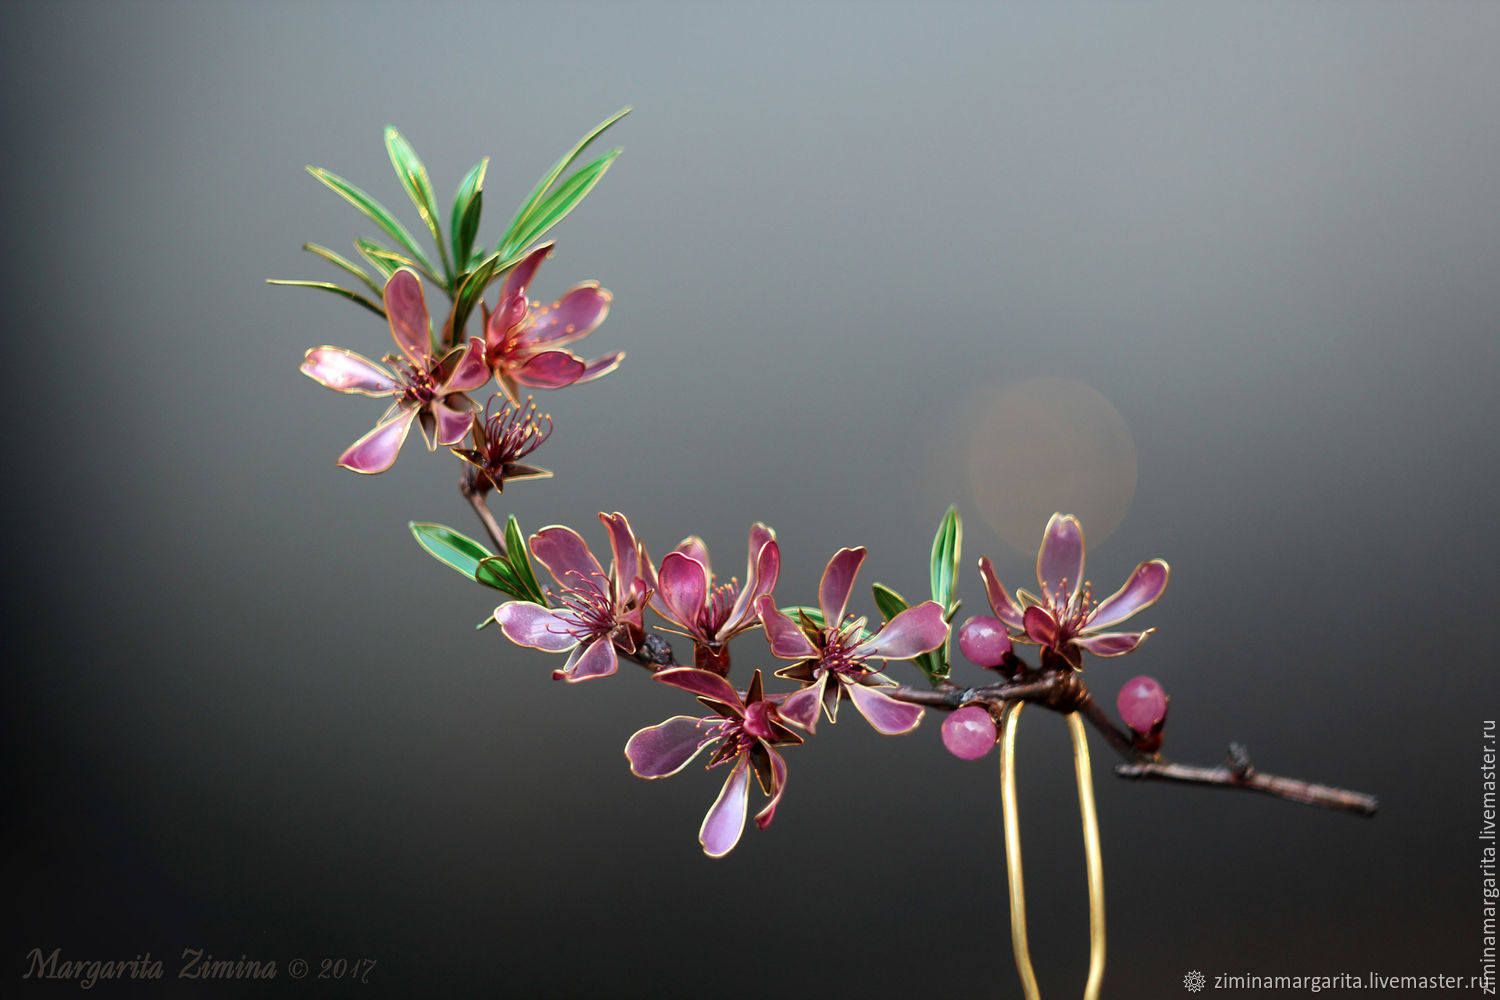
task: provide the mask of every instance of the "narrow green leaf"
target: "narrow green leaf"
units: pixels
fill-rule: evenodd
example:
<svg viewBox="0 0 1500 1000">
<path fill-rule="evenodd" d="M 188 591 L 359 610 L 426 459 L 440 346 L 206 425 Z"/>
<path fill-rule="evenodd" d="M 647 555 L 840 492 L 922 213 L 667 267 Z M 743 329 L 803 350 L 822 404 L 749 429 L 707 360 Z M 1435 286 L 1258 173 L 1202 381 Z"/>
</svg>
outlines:
<svg viewBox="0 0 1500 1000">
<path fill-rule="evenodd" d="M 454 296 L 454 306 L 446 326 L 446 340 L 451 343 L 457 343 L 469 319 L 481 300 L 495 271 L 498 259 L 495 255 L 483 262 L 474 270 L 463 276 Z"/>
<path fill-rule="evenodd" d="M 452 241 L 455 268 L 467 270 L 466 264 L 471 257 L 479 223 L 482 198 L 482 186 L 490 158 L 484 157 L 462 180 L 455 195 L 450 222 L 450 237 Z"/>
<path fill-rule="evenodd" d="M 433 237 L 443 261 L 445 274 L 450 274 L 450 269 L 440 229 L 436 199 L 426 167 L 414 149 L 394 126 L 387 125 L 384 134 L 385 141 L 391 161 L 401 183 Z"/>
<path fill-rule="evenodd" d="M 560 185 L 533 213 L 521 230 L 505 248 L 507 254 L 518 251 L 534 243 L 539 237 L 563 218 L 585 197 L 620 153 L 621 149 L 616 149 L 579 170 Z"/>
<path fill-rule="evenodd" d="M 517 245 L 516 236 L 529 226 L 530 217 L 535 214 L 551 186 L 589 145 L 611 126 L 631 111 L 627 106 L 602 122 L 582 138 L 569 153 L 565 154 L 537 184 L 513 219 L 496 249 L 503 249 Z"/>
<path fill-rule="evenodd" d="M 389 211 L 363 191 L 337 175 L 318 167 L 308 166 L 306 170 L 352 204 L 405 248 L 435 282 L 434 268 L 410 235 Z"/>
<path fill-rule="evenodd" d="M 355 240 L 356 249 L 382 276 L 387 282 L 393 274 L 402 267 L 415 268 L 414 262 L 368 239 L 360 238 Z"/>
<path fill-rule="evenodd" d="M 480 561 L 473 575 L 474 579 L 481 584 L 503 592 L 516 599 L 529 600 L 522 586 L 504 557 L 496 555 L 488 557 Z"/>
<path fill-rule="evenodd" d="M 473 579 L 481 562 L 493 555 L 479 543 L 443 525 L 426 523 L 410 522 L 409 527 L 419 545 L 436 559 L 468 578 Z"/>
<path fill-rule="evenodd" d="M 312 243 L 305 243 L 303 249 L 323 258 L 357 277 L 367 285 L 374 293 L 377 299 L 383 300 L 383 287 L 371 279 L 361 267 L 328 248 Z"/>
<path fill-rule="evenodd" d="M 509 515 L 506 526 L 506 541 L 507 553 L 511 566 L 522 585 L 531 596 L 527 598 L 545 606 L 546 601 L 532 566 L 528 549 L 515 516 Z"/>
<path fill-rule="evenodd" d="M 909 605 L 904 598 L 892 589 L 880 583 L 874 583 L 872 587 L 875 604 L 887 622 L 892 619 L 898 614 L 907 609 Z"/>
<path fill-rule="evenodd" d="M 278 279 L 268 279 L 268 283 L 276 285 L 312 288 L 327 291 L 333 293 L 356 303 L 385 319 L 387 315 L 381 306 L 357 293 L 336 285 L 326 282 Z"/>
<path fill-rule="evenodd" d="M 933 599 L 939 603 L 946 612 L 952 603 L 960 555 L 962 531 L 957 505 L 950 507 L 940 523 L 932 548 L 930 573 Z"/>
</svg>

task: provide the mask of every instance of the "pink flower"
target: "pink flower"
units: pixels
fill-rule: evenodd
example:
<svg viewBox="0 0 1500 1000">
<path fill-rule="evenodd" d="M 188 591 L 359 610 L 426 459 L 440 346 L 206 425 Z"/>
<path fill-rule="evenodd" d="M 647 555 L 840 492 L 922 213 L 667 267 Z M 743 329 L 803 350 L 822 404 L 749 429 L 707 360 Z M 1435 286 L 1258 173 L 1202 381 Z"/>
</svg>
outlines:
<svg viewBox="0 0 1500 1000">
<path fill-rule="evenodd" d="M 923 708 L 893 699 L 874 686 L 887 683 L 867 661 L 874 659 L 908 659 L 937 648 L 948 638 L 949 630 L 939 603 L 928 601 L 900 612 L 871 638 L 863 639 L 865 618 L 844 623 L 846 604 L 866 552 L 864 548 L 838 550 L 827 565 L 820 584 L 819 603 L 823 621 L 821 625 L 802 615 L 800 624 L 778 610 L 770 596 L 762 596 L 755 603 L 774 657 L 800 661 L 776 675 L 801 680 L 807 686 L 786 698 L 781 707 L 782 718 L 813 732 L 820 705 L 834 723 L 840 699 L 847 696 L 877 731 L 891 736 L 911 731 L 921 722 Z"/>
<path fill-rule="evenodd" d="M 529 396 L 525 406 L 516 406 L 497 394 L 486 405 L 484 421 L 474 414 L 472 425 L 472 448 L 452 447 L 454 454 L 468 463 L 467 487 L 482 496 L 493 490 L 503 492 L 504 482 L 552 477 L 551 471 L 520 462 L 541 446 L 550 435 L 553 425 L 550 416 L 537 417 L 535 404 Z M 499 412 L 491 415 L 490 408 L 497 399 L 503 400 Z"/>
<path fill-rule="evenodd" d="M 415 418 L 419 421 L 429 448 L 456 445 L 469 433 L 474 404 L 464 393 L 484 386 L 491 378 L 484 359 L 484 344 L 476 338 L 438 358 L 432 354 L 430 323 L 420 280 L 414 272 L 403 268 L 391 276 L 384 289 L 384 302 L 392 335 L 401 353 L 386 356 L 389 367 L 373 362 L 354 352 L 327 346 L 309 349 L 300 370 L 319 383 L 341 392 L 395 397 L 391 406 L 372 431 L 360 438 L 340 456 L 337 464 L 367 475 L 384 471 L 393 464 Z"/>
<path fill-rule="evenodd" d="M 616 368 L 625 355 L 622 351 L 587 362 L 560 347 L 588 336 L 605 320 L 612 296 L 592 281 L 574 286 L 552 305 L 543 307 L 539 302 L 528 303 L 527 289 L 541 261 L 551 253 L 552 242 L 537 248 L 513 268 L 505 280 L 496 310 L 485 318 L 486 360 L 503 389 L 514 400 L 518 400 L 518 385 L 545 388 L 556 388 L 601 377 Z"/>
<path fill-rule="evenodd" d="M 663 617 L 681 628 L 695 642 L 695 665 L 725 675 L 729 666 L 727 642 L 736 634 L 759 626 L 754 604 L 759 597 L 773 593 L 779 571 L 779 550 L 773 530 L 758 522 L 750 530 L 748 559 L 744 586 L 736 593 L 736 583 L 715 584 L 705 544 L 698 537 L 688 537 L 661 561 L 652 607 Z"/>
<path fill-rule="evenodd" d="M 561 526 L 548 526 L 530 538 L 531 552 L 550 572 L 560 589 L 552 595 L 560 607 L 552 608 L 525 601 L 510 601 L 496 608 L 494 616 L 507 638 L 519 645 L 551 652 L 569 652 L 568 661 L 552 675 L 572 683 L 615 674 L 618 666 L 617 649 L 631 656 L 644 636 L 643 611 L 655 585 L 651 563 L 645 549 L 637 542 L 624 514 L 598 515 L 609 531 L 614 560 L 608 576 L 575 530 Z"/>
<path fill-rule="evenodd" d="M 1099 604 L 1094 603 L 1090 584 L 1083 580 L 1085 550 L 1083 533 L 1077 517 L 1055 513 L 1048 522 L 1037 560 L 1037 575 L 1041 592 L 1040 597 L 1021 589 L 1013 599 L 996 575 L 989 558 L 980 558 L 979 567 L 994 615 L 1015 632 L 1017 641 L 1036 644 L 1062 657 L 1076 669 L 1081 667 L 1083 651 L 1110 658 L 1133 651 L 1154 629 L 1133 633 L 1100 631 L 1127 619 L 1159 599 L 1168 582 L 1169 566 L 1159 558 L 1139 564 L 1122 588 Z"/>
<path fill-rule="evenodd" d="M 721 675 L 693 668 L 676 668 L 655 673 L 656 680 L 689 691 L 716 714 L 707 717 L 675 716 L 660 724 L 639 730 L 628 741 L 624 751 L 634 775 L 653 780 L 677 773 L 705 748 L 715 746 L 707 768 L 732 764 L 719 795 L 705 817 L 698 836 L 706 854 L 716 858 L 726 856 L 740 840 L 748 810 L 749 775 L 753 771 L 770 802 L 754 817 L 759 829 L 770 825 L 785 787 L 787 766 L 773 746 L 801 744 L 802 738 L 783 723 L 776 704 L 764 697 L 760 670 L 756 670 L 744 699 Z"/>
</svg>

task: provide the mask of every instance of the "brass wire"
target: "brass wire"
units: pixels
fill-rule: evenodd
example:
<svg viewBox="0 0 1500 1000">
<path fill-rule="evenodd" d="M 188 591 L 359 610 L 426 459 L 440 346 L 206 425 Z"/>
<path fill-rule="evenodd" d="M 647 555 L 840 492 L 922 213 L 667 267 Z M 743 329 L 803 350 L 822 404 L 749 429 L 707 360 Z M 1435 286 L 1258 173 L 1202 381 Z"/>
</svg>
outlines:
<svg viewBox="0 0 1500 1000">
<path fill-rule="evenodd" d="M 1024 705 L 1020 700 L 1008 704 L 1003 712 L 1000 763 L 1000 771 L 1013 951 L 1026 1000 L 1040 1000 L 1040 995 L 1030 958 L 1028 944 L 1014 762 L 1015 739 L 1019 716 Z"/>
<path fill-rule="evenodd" d="M 1027 931 L 1014 756 L 1019 715 L 1025 703 L 1018 701 L 1007 704 L 1002 716 L 1000 771 L 1013 951 L 1026 1000 L 1040 1000 L 1040 994 L 1030 957 Z M 1106 940 L 1102 856 L 1097 815 L 1093 795 L 1091 765 L 1085 730 L 1078 713 L 1066 714 L 1072 741 L 1085 848 L 1090 920 L 1090 962 L 1083 1000 L 1099 1000 L 1104 973 Z"/>
<path fill-rule="evenodd" d="M 1082 820 L 1089 894 L 1090 934 L 1090 962 L 1084 1000 L 1097 1000 L 1101 991 L 1106 955 L 1104 888 L 1099 828 L 1093 795 L 1090 756 L 1083 722 L 1076 711 L 1066 715 L 1072 739 L 1080 809 Z"/>
</svg>

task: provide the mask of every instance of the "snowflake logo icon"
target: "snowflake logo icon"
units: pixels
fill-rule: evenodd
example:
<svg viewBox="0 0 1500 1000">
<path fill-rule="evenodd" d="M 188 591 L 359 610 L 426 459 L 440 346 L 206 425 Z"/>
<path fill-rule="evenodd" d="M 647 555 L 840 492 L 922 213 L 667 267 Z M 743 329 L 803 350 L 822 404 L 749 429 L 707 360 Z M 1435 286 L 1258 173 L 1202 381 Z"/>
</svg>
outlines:
<svg viewBox="0 0 1500 1000">
<path fill-rule="evenodd" d="M 1189 992 L 1196 993 L 1202 990 L 1206 984 L 1206 978 L 1202 972 L 1197 970 L 1193 970 L 1184 975 L 1183 985 Z"/>
</svg>

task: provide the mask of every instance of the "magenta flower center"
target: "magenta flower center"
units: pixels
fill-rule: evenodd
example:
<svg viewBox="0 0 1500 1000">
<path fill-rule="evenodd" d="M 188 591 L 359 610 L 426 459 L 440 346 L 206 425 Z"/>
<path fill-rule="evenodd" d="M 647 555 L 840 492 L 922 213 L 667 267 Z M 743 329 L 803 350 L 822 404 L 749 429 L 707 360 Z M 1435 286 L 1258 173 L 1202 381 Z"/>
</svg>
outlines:
<svg viewBox="0 0 1500 1000">
<path fill-rule="evenodd" d="M 398 403 L 405 407 L 424 407 L 437 398 L 438 384 L 430 371 L 416 367 L 405 359 L 392 355 L 386 359 L 393 367 L 397 376 L 403 384 L 399 394 Z"/>
<path fill-rule="evenodd" d="M 576 573 L 571 573 L 578 582 L 557 597 L 565 610 L 559 611 L 556 616 L 562 624 L 561 631 L 574 637 L 580 642 L 609 635 L 618 627 L 615 605 L 609 595 L 609 581 L 595 573 L 586 577 Z"/>
<path fill-rule="evenodd" d="M 836 628 L 823 628 L 820 634 L 822 653 L 820 664 L 821 668 L 838 676 L 853 678 L 867 673 L 866 656 L 856 655 L 863 619 L 852 623 L 842 631 Z"/>
<path fill-rule="evenodd" d="M 751 752 L 757 743 L 764 739 L 769 739 L 773 734 L 768 721 L 768 714 L 774 706 L 769 702 L 761 700 L 747 706 L 745 716 L 723 719 L 718 722 L 716 731 L 708 739 L 719 739 L 719 746 L 715 751 L 709 767 L 713 767 Z"/>
<path fill-rule="evenodd" d="M 1090 582 L 1086 581 L 1070 602 L 1064 603 L 1061 598 L 1068 592 L 1068 581 L 1064 578 L 1059 588 L 1060 593 L 1051 593 L 1043 586 L 1043 598 L 1050 613 L 1057 623 L 1060 641 L 1065 642 L 1084 632 L 1096 609 Z"/>
<path fill-rule="evenodd" d="M 725 625 L 734 606 L 737 595 L 737 584 L 732 579 L 730 582 L 711 587 L 703 607 L 699 612 L 696 622 L 698 634 L 707 637 L 717 636 L 720 629 Z"/>
<path fill-rule="evenodd" d="M 541 446 L 552 432 L 553 424 L 550 415 L 537 419 L 535 403 L 528 398 L 528 404 L 523 410 L 506 403 L 498 413 L 487 418 L 485 464 L 492 469 L 499 469 L 507 464 L 516 462 Z"/>
</svg>

